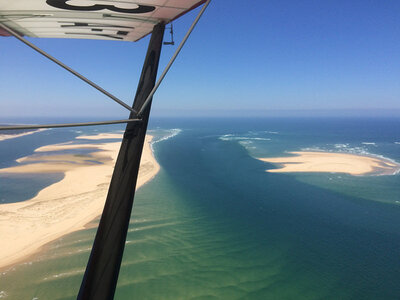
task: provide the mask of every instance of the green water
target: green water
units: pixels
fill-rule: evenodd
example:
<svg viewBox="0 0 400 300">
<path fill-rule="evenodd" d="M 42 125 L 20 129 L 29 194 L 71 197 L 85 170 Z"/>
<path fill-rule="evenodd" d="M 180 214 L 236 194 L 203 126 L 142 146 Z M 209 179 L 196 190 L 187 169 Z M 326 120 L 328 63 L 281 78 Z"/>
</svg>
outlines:
<svg viewBox="0 0 400 300">
<path fill-rule="evenodd" d="M 173 188 L 163 171 L 152 184 L 158 187 L 156 192 L 149 184 L 139 192 L 130 228 L 119 282 L 115 299 L 234 299 L 262 297 L 266 294 L 293 297 L 299 293 L 305 294 L 303 299 L 309 299 L 326 293 L 318 291 L 313 274 L 304 275 L 302 270 L 291 270 L 301 278 L 286 278 L 287 271 L 292 268 L 289 257 L 293 245 L 278 234 L 270 234 L 269 241 L 261 240 L 254 244 L 257 233 L 253 232 L 250 223 L 243 229 L 241 223 L 233 224 L 219 212 L 215 216 L 206 215 L 201 205 L 189 205 L 186 200 L 190 196 Z M 45 251 L 33 257 L 29 261 L 3 273 L 1 281 L 7 289 L 13 292 L 6 299 L 75 299 L 78 290 L 95 231 L 91 229 L 71 234 L 49 245 Z M 334 286 L 334 278 L 324 278 L 325 284 Z"/>
<path fill-rule="evenodd" d="M 155 145 L 157 159 L 163 168 L 156 177 L 137 192 L 115 299 L 360 299 L 400 299 L 400 207 L 395 202 L 399 195 L 399 176 L 358 178 L 334 175 L 287 175 L 264 172 L 268 165 L 253 158 L 250 151 L 239 143 L 219 139 L 220 135 L 229 133 L 225 125 L 218 128 L 186 128 L 174 138 Z M 43 251 L 0 275 L 0 287 L 5 299 L 75 299 L 81 281 L 95 231 L 95 221 L 88 229 L 68 235 L 48 245 Z"/>
</svg>

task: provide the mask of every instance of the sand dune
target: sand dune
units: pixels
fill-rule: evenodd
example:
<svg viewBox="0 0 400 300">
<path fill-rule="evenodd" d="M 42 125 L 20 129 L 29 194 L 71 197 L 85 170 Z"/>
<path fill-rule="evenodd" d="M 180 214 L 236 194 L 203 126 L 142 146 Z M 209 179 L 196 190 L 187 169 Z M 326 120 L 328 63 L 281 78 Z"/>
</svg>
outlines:
<svg viewBox="0 0 400 300">
<path fill-rule="evenodd" d="M 83 155 L 64 154 L 44 155 L 34 155 L 17 160 L 24 165 L 0 169 L 0 173 L 65 173 L 64 179 L 40 191 L 37 196 L 27 201 L 0 205 L 0 238 L 2 246 L 0 250 L 0 268 L 13 264 L 36 252 L 45 244 L 64 235 L 84 228 L 86 224 L 101 214 L 104 204 L 116 157 L 120 146 L 120 142 L 78 145 L 69 143 L 65 144 L 51 145 L 37 149 L 37 152 L 46 151 L 57 151 L 69 149 L 75 149 L 90 148 L 97 151 L 92 153 Z M 159 170 L 159 166 L 153 156 L 150 146 L 151 136 L 147 136 L 143 151 L 140 170 L 137 184 L 138 188 L 154 177 Z M 96 136 L 92 136 L 92 140 L 97 140 Z"/>
<path fill-rule="evenodd" d="M 79 139 L 97 140 L 104 139 L 122 139 L 123 135 L 121 132 L 120 134 L 114 133 L 101 133 L 97 135 L 82 135 L 76 138 Z"/>
<path fill-rule="evenodd" d="M 393 174 L 400 170 L 400 165 L 391 161 L 374 157 L 351 154 L 343 153 L 317 152 L 304 152 L 290 152 L 290 154 L 294 154 L 296 156 L 271 158 L 259 158 L 263 161 L 278 164 L 280 168 L 267 170 L 269 172 L 320 172 L 345 173 L 353 175 L 359 175 L 374 174 L 378 175 Z"/>
</svg>

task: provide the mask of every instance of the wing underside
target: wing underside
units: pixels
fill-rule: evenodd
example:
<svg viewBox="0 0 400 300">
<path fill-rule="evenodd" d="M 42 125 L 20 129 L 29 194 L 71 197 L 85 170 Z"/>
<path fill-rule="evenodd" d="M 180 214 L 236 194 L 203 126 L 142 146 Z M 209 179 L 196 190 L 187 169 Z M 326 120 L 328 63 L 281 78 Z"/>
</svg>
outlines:
<svg viewBox="0 0 400 300">
<path fill-rule="evenodd" d="M 106 0 L 7 0 L 0 0 L 0 22 L 24 36 L 46 38 L 71 38 L 132 41 L 136 41 L 152 32 L 154 26 L 161 22 L 168 23 L 203 3 L 205 1 L 193 0 L 150 0 L 134 1 L 125 0 L 118 1 Z M 0 31 L 0 35 L 5 36 L 9 33 Z"/>
</svg>

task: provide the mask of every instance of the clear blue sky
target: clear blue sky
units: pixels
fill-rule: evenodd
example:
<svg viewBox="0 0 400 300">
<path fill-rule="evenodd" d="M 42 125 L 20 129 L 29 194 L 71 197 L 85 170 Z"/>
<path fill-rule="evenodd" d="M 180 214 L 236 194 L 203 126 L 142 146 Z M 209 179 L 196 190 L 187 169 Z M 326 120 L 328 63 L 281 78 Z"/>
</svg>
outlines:
<svg viewBox="0 0 400 300">
<path fill-rule="evenodd" d="M 153 106 L 155 115 L 180 115 L 184 116 L 201 115 L 270 115 L 278 111 L 315 114 L 328 111 L 342 113 L 346 111 L 370 114 L 400 114 L 400 0 L 322 1 L 291 1 L 275 0 L 231 1 L 213 0 L 155 97 Z M 0 38 L 0 116 L 67 116 L 71 115 L 118 118 L 126 118 L 127 112 L 101 94 L 33 51 L 14 38 Z M 137 43 L 62 39 L 29 39 L 36 44 L 128 103 L 132 103 L 148 42 L 146 38 Z M 198 9 L 175 22 L 175 40 L 179 42 L 197 13 Z M 164 46 L 159 75 L 176 47 Z"/>
</svg>

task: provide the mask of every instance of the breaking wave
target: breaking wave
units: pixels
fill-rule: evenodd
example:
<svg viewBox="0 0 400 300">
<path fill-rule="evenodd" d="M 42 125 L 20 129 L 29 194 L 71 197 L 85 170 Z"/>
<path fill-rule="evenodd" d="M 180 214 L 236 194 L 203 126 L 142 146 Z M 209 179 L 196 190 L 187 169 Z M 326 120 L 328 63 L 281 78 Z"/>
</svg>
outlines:
<svg viewBox="0 0 400 300">
<path fill-rule="evenodd" d="M 235 136 L 234 134 L 227 134 L 219 137 L 220 140 L 227 141 L 264 141 L 269 141 L 272 139 L 268 138 L 252 137 L 239 136 Z"/>
<path fill-rule="evenodd" d="M 366 156 L 375 158 L 390 162 L 398 166 L 399 166 L 391 175 L 396 175 L 400 173 L 400 163 L 394 159 L 378 154 L 369 152 L 365 147 L 354 146 L 350 146 L 347 142 L 346 144 L 337 144 L 329 145 L 325 147 L 320 147 L 316 146 L 311 147 L 301 148 L 301 151 L 312 151 L 329 152 L 342 153 L 358 155 Z M 361 143 L 367 146 L 373 145 L 377 147 L 376 143 L 365 143 Z M 389 174 L 384 174 L 387 175 Z"/>
<path fill-rule="evenodd" d="M 226 141 L 231 141 L 236 142 L 242 146 L 249 151 L 251 151 L 258 148 L 255 145 L 260 144 L 259 142 L 271 141 L 273 139 L 266 137 L 258 137 L 264 135 L 265 135 L 266 131 L 257 132 L 253 131 L 249 131 L 247 136 L 244 134 L 237 135 L 233 134 L 227 134 L 219 136 L 218 137 L 219 140 Z"/>
<path fill-rule="evenodd" d="M 151 149 L 153 152 L 154 154 L 154 150 L 153 145 L 160 142 L 165 141 L 176 136 L 183 131 L 181 130 L 183 129 L 175 128 L 174 129 L 166 130 L 161 130 L 167 133 L 166 134 L 159 137 L 154 138 L 150 144 Z M 150 133 L 155 130 L 149 130 Z M 158 130 L 155 131 L 159 132 L 158 131 Z"/>
<path fill-rule="evenodd" d="M 81 268 L 77 269 L 75 269 L 70 271 L 54 274 L 48 276 L 43 278 L 42 281 L 57 280 L 61 278 L 65 278 L 74 276 L 79 275 L 84 273 L 85 269 Z"/>
</svg>

